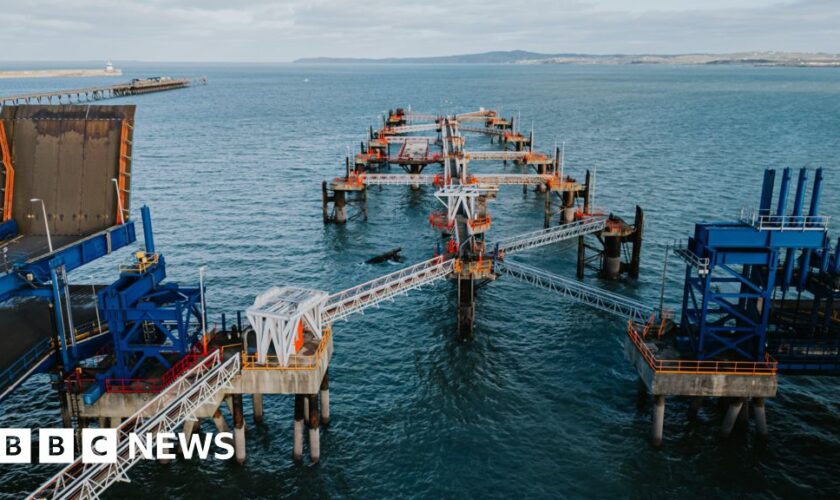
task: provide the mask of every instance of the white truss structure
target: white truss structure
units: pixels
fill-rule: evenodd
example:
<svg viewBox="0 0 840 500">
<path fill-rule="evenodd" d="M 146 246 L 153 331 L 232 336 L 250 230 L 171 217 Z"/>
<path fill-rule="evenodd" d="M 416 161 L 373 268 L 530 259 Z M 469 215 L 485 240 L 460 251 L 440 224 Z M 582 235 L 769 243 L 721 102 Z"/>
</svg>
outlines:
<svg viewBox="0 0 840 500">
<path fill-rule="evenodd" d="M 425 122 L 432 121 L 436 121 L 440 119 L 440 117 L 436 115 L 429 114 L 425 114 L 410 112 L 405 113 L 406 120 L 415 121 Z"/>
<path fill-rule="evenodd" d="M 550 174 L 483 174 L 470 176 L 470 179 L 482 184 L 503 185 L 540 185 L 546 183 L 555 177 Z"/>
<path fill-rule="evenodd" d="M 386 275 L 330 296 L 323 310 L 322 321 L 328 323 L 347 318 L 351 314 L 360 312 L 383 301 L 408 292 L 433 282 L 444 278 L 454 271 L 454 259 L 443 260 L 443 256 L 431 259 Z"/>
<path fill-rule="evenodd" d="M 607 216 L 590 217 L 590 218 L 551 228 L 518 235 L 503 239 L 495 243 L 500 250 L 508 254 L 535 248 L 601 231 L 605 229 Z"/>
<path fill-rule="evenodd" d="M 436 123 L 431 123 L 427 124 L 417 124 L 388 127 L 385 129 L 388 133 L 397 134 L 409 133 L 414 132 L 431 131 L 435 131 L 440 126 Z"/>
<path fill-rule="evenodd" d="M 386 136 L 385 140 L 389 143 L 399 144 L 412 143 L 418 142 L 421 143 L 432 143 L 437 142 L 437 137 L 421 136 Z"/>
<path fill-rule="evenodd" d="M 468 152 L 464 152 L 464 158 L 469 161 L 501 161 L 508 160 L 513 161 L 526 158 L 530 153 L 526 151 L 472 151 Z"/>
<path fill-rule="evenodd" d="M 455 116 L 456 119 L 461 120 L 473 118 L 480 118 L 484 119 L 495 116 L 496 113 L 492 110 L 488 110 L 483 108 L 483 107 L 476 111 L 457 114 Z"/>
<path fill-rule="evenodd" d="M 482 127 L 463 126 L 459 129 L 464 132 L 478 133 L 487 135 L 504 136 L 505 132 L 504 130 Z"/>
<path fill-rule="evenodd" d="M 116 463 L 83 464 L 80 457 L 30 495 L 29 499 L 96 499 L 114 482 L 131 482 L 127 474 L 129 469 L 143 458 L 139 453 L 131 459 L 129 448 L 129 434 L 137 434 L 145 442 L 145 436 L 175 431 L 185 420 L 191 419 L 199 408 L 213 399 L 220 391 L 231 388 L 231 381 L 240 371 L 240 358 L 238 354 L 224 362 L 218 349 L 201 361 L 121 424 L 117 430 L 118 442 Z"/>
<path fill-rule="evenodd" d="M 433 185 L 437 176 L 426 174 L 364 174 L 361 181 L 366 185 Z"/>
<path fill-rule="evenodd" d="M 286 366 L 291 355 L 295 353 L 295 340 L 301 323 L 320 340 L 322 333 L 322 309 L 328 297 L 328 293 L 324 291 L 286 286 L 282 287 L 274 287 L 256 297 L 253 307 L 249 307 L 246 312 L 247 317 L 256 334 L 257 363 L 265 363 L 272 347 L 282 365 Z"/>
<path fill-rule="evenodd" d="M 565 278 L 555 274 L 516 262 L 496 260 L 494 264 L 494 272 L 506 274 L 532 285 L 552 291 L 581 303 L 612 314 L 625 320 L 630 319 L 638 323 L 646 323 L 655 313 L 655 308 L 651 306 L 615 293 L 585 284 L 576 280 Z"/>
<path fill-rule="evenodd" d="M 555 177 L 550 174 L 483 174 L 470 176 L 468 182 L 483 185 L 543 185 Z M 438 177 L 432 174 L 392 174 L 366 173 L 361 178 L 363 183 L 368 186 L 377 185 L 433 185 Z"/>
<path fill-rule="evenodd" d="M 435 193 L 435 197 L 447 208 L 447 219 L 449 223 L 454 223 L 459 212 L 459 208 L 463 209 L 462 213 L 468 219 L 473 219 L 476 212 L 476 201 L 482 190 L 478 187 L 462 185 L 450 185 L 444 187 Z"/>
</svg>

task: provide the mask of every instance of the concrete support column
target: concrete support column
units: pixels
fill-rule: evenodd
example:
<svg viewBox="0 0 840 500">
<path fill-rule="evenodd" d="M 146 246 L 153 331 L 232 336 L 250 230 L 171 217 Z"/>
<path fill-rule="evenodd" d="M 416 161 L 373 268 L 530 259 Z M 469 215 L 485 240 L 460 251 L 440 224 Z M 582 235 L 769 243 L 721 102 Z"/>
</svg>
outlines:
<svg viewBox="0 0 840 500">
<path fill-rule="evenodd" d="M 320 419 L 318 409 L 318 394 L 313 394 L 308 396 L 310 409 L 309 427 L 309 439 L 310 457 L 312 464 L 317 464 L 320 459 Z"/>
<path fill-rule="evenodd" d="M 473 335 L 474 317 L 475 313 L 474 306 L 474 301 L 475 291 L 474 280 L 470 278 L 463 278 L 459 276 L 458 281 L 458 333 L 460 338 L 465 339 L 471 339 Z"/>
<path fill-rule="evenodd" d="M 536 190 L 539 192 L 545 193 L 547 190 L 547 186 L 545 183 L 541 183 L 537 186 Z M 539 174 L 543 175 L 546 173 L 546 169 L 545 165 L 539 165 L 537 169 Z"/>
<path fill-rule="evenodd" d="M 574 207 L 575 196 L 573 191 L 564 191 L 563 194 L 563 201 L 562 220 L 563 224 L 567 224 L 574 221 L 575 208 Z"/>
<path fill-rule="evenodd" d="M 748 428 L 749 423 L 750 409 L 750 405 L 745 401 L 742 406 L 737 419 L 738 424 Z"/>
<path fill-rule="evenodd" d="M 254 420 L 256 424 L 261 424 L 263 421 L 264 412 L 263 407 L 263 395 L 260 393 L 253 393 L 253 404 Z"/>
<path fill-rule="evenodd" d="M 329 370 L 327 369 L 321 382 L 320 391 L 320 403 L 321 407 L 320 418 L 320 422 L 325 428 L 329 426 L 330 422 L 330 409 L 329 376 Z"/>
<path fill-rule="evenodd" d="M 411 165 L 409 170 L 410 174 L 411 174 L 415 175 L 420 173 L 420 167 L 417 165 Z M 420 185 L 418 184 L 411 184 L 411 189 L 415 191 L 420 190 Z"/>
<path fill-rule="evenodd" d="M 604 266 L 603 270 L 605 277 L 612 279 L 616 279 L 619 277 L 621 269 L 621 241 L 619 237 L 604 237 Z"/>
<path fill-rule="evenodd" d="M 727 437 L 730 435 L 739 414 L 744 403 L 744 398 L 735 398 L 729 405 L 721 427 L 721 437 Z"/>
<path fill-rule="evenodd" d="M 692 397 L 689 403 L 688 414 L 689 420 L 696 420 L 703 401 L 702 397 Z"/>
<path fill-rule="evenodd" d="M 223 415 L 221 411 L 221 404 L 216 410 L 213 415 L 213 420 L 218 432 L 222 433 L 224 432 L 228 432 L 228 426 Z"/>
<path fill-rule="evenodd" d="M 304 397 L 303 400 L 303 416 L 306 427 L 307 426 L 309 425 L 309 403 L 308 398 Z"/>
<path fill-rule="evenodd" d="M 665 408 L 665 396 L 659 395 L 655 395 L 654 398 L 653 417 L 652 436 L 652 444 L 657 447 L 661 446 L 663 439 L 664 420 Z"/>
<path fill-rule="evenodd" d="M 198 420 L 190 420 L 188 419 L 184 421 L 182 431 L 186 443 L 190 443 L 192 436 L 199 426 Z M 176 446 L 176 454 L 181 454 L 181 450 L 180 446 Z"/>
<path fill-rule="evenodd" d="M 234 394 L 232 397 L 234 426 L 234 440 L 235 456 L 238 463 L 243 464 L 246 457 L 246 444 L 244 420 L 243 407 L 243 396 L 240 394 Z"/>
<path fill-rule="evenodd" d="M 346 193 L 343 191 L 335 191 L 334 196 L 334 205 L 335 217 L 334 221 L 339 224 L 346 223 L 347 218 L 346 201 Z"/>
<path fill-rule="evenodd" d="M 765 402 L 764 398 L 753 398 L 753 409 L 757 430 L 760 436 L 765 437 L 768 435 L 766 416 Z"/>
<path fill-rule="evenodd" d="M 304 420 L 304 395 L 294 394 L 294 423 L 293 446 L 293 461 L 297 463 L 302 462 L 303 444 Z"/>
</svg>

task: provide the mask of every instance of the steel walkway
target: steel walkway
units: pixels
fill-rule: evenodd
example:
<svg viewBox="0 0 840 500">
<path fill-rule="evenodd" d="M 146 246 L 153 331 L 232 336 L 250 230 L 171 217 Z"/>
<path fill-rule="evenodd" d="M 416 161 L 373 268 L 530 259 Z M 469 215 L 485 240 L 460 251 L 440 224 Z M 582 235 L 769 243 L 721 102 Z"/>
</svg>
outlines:
<svg viewBox="0 0 840 500">
<path fill-rule="evenodd" d="M 454 267 L 454 259 L 443 260 L 441 256 L 431 259 L 386 275 L 329 296 L 322 312 L 322 322 L 327 323 L 345 319 L 350 315 L 362 311 L 383 301 L 444 278 L 452 272 Z"/>
<path fill-rule="evenodd" d="M 647 322 L 655 313 L 655 308 L 618 294 L 585 284 L 576 280 L 562 277 L 558 275 L 516 262 L 497 260 L 494 265 L 494 272 L 509 275 L 531 285 L 543 288 L 552 291 L 581 303 L 617 316 L 624 320 L 631 319 L 635 322 L 642 324 Z"/>
<path fill-rule="evenodd" d="M 199 408 L 213 399 L 219 391 L 230 387 L 231 380 L 241 371 L 239 353 L 224 361 L 218 349 L 200 362 L 119 426 L 117 430 L 118 439 L 117 458 L 116 463 L 83 464 L 80 457 L 31 494 L 30 499 L 84 499 L 97 498 L 112 484 L 118 481 L 129 482 L 127 471 L 141 459 L 140 455 L 130 456 L 129 434 L 137 434 L 145 443 L 145 435 L 154 436 L 159 433 L 173 432 Z"/>
<path fill-rule="evenodd" d="M 607 216 L 597 216 L 551 228 L 518 235 L 500 240 L 494 243 L 502 253 L 509 254 L 535 248 L 601 231 L 606 227 Z M 493 244 L 488 247 L 493 249 Z"/>
</svg>

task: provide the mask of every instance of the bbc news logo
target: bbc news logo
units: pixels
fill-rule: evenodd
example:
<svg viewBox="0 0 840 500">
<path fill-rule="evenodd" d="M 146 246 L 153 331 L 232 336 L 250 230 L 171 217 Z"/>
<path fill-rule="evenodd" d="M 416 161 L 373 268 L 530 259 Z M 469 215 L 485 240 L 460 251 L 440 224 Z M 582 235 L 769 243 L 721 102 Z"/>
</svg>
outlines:
<svg viewBox="0 0 840 500">
<path fill-rule="evenodd" d="M 138 457 L 149 460 L 162 459 L 175 459 L 177 450 L 185 458 L 190 459 L 194 456 L 202 460 L 208 459 L 211 455 L 218 460 L 225 460 L 234 456 L 233 435 L 229 431 L 215 434 L 202 434 L 194 433 L 188 437 L 185 433 L 129 434 L 128 441 L 129 458 L 133 460 Z M 38 450 L 37 457 L 39 463 L 64 464 L 75 462 L 76 456 L 74 429 L 51 428 L 38 430 Z M 82 429 L 81 438 L 81 461 L 86 464 L 116 463 L 117 459 L 118 440 L 117 429 Z M 32 463 L 32 429 L 17 428 L 15 429 L 0 429 L 0 464 L 9 464 Z"/>
</svg>

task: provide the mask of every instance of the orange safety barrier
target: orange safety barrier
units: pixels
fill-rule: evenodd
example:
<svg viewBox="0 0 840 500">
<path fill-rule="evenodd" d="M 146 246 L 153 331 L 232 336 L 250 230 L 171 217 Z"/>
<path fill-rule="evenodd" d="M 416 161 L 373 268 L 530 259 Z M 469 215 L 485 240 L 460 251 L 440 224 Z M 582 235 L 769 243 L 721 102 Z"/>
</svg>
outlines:
<svg viewBox="0 0 840 500">
<path fill-rule="evenodd" d="M 320 343 L 314 354 L 309 356 L 297 354 L 290 356 L 287 366 L 282 364 L 279 356 L 266 356 L 266 363 L 257 363 L 257 355 L 247 355 L 243 353 L 242 360 L 242 370 L 311 370 L 315 369 L 320 365 L 323 354 L 331 338 L 331 328 L 325 329 Z"/>
<path fill-rule="evenodd" d="M 490 228 L 491 224 L 491 216 L 487 216 L 483 217 L 478 217 L 474 219 L 469 219 L 468 224 L 473 232 L 485 231 Z"/>
<path fill-rule="evenodd" d="M 4 198 L 2 218 L 2 222 L 6 222 L 12 218 L 12 209 L 14 186 L 14 170 L 5 130 L 4 124 L 0 120 L 0 154 L 5 173 Z"/>
<path fill-rule="evenodd" d="M 430 214 L 429 219 L 430 224 L 435 227 L 442 229 L 448 229 L 454 227 L 454 221 L 450 221 L 446 212 L 435 211 Z"/>
<path fill-rule="evenodd" d="M 105 384 L 106 392 L 119 393 L 156 393 L 161 391 L 170 385 L 176 380 L 185 372 L 197 364 L 204 356 L 194 353 L 190 353 L 181 359 L 171 367 L 160 378 L 106 379 Z"/>
<path fill-rule="evenodd" d="M 472 274 L 483 275 L 492 272 L 493 263 L 492 260 L 487 260 L 469 261 L 465 263 L 460 259 L 456 259 L 454 262 L 453 269 L 455 273 L 460 274 L 464 273 L 467 274 Z"/>
<path fill-rule="evenodd" d="M 710 360 L 709 361 L 670 359 L 658 359 L 649 349 L 632 321 L 628 321 L 628 335 L 637 349 L 642 355 L 648 365 L 657 373 L 690 374 L 731 375 L 770 376 L 777 374 L 778 363 L 767 353 L 763 362 Z"/>
</svg>

